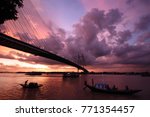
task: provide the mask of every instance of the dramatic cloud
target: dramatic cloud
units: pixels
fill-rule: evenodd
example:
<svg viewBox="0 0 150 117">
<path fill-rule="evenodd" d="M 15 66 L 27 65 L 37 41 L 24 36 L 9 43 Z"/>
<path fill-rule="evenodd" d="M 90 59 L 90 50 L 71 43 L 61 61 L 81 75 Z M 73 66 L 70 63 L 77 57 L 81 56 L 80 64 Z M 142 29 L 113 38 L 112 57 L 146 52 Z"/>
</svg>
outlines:
<svg viewBox="0 0 150 117">
<path fill-rule="evenodd" d="M 146 15 L 142 17 L 141 18 L 139 22 L 135 25 L 135 30 L 138 31 L 144 31 L 149 29 L 150 31 L 150 14 Z"/>
<path fill-rule="evenodd" d="M 119 38 L 117 40 L 118 44 L 123 44 L 129 40 L 129 38 L 130 40 L 132 35 L 131 32 L 128 30 L 124 30 L 126 31 L 122 31 L 118 32 Z"/>
<path fill-rule="evenodd" d="M 150 46 L 147 44 L 141 45 L 141 43 L 136 45 L 133 45 L 129 44 L 132 38 L 132 34 L 131 31 L 127 30 L 121 31 L 116 31 L 117 24 L 121 22 L 122 20 L 122 15 L 124 15 L 117 10 L 118 9 L 109 10 L 109 12 L 105 12 L 97 9 L 93 9 L 85 15 L 79 23 L 74 26 L 75 30 L 74 37 L 70 37 L 70 39 L 68 39 L 68 48 L 70 52 L 76 54 L 80 53 L 84 55 L 85 55 L 86 52 L 86 60 L 89 61 L 88 64 L 127 64 L 125 65 L 132 64 L 139 65 L 146 64 L 144 65 L 149 64 L 149 62 L 150 56 L 148 56 L 150 52 Z M 145 33 L 140 40 L 144 40 L 147 38 L 149 38 L 149 34 Z M 110 43 L 115 43 L 115 46 L 111 46 Z M 75 57 L 77 58 L 77 54 Z"/>
<path fill-rule="evenodd" d="M 87 9 L 87 13 L 85 13 L 78 22 L 74 23 L 73 27 L 73 31 L 68 32 L 62 28 L 65 27 L 60 27 L 52 22 L 50 17 L 48 21 L 46 19 L 42 20 L 42 19 L 36 11 L 35 9 L 30 13 L 32 14 L 26 14 L 26 16 L 20 15 L 21 19 L 15 24 L 11 22 L 7 23 L 6 27 L 1 25 L 1 29 L 3 32 L 7 28 L 11 27 L 14 36 L 19 38 L 23 41 L 31 44 L 53 53 L 61 56 L 79 64 L 84 65 L 93 70 L 93 68 L 97 69 L 102 67 L 105 69 L 116 69 L 123 68 L 127 71 L 127 68 L 134 70 L 136 68 L 145 70 L 144 67 L 147 69 L 150 64 L 149 59 L 150 61 L 150 13 L 149 15 L 150 7 L 150 0 L 126 0 L 122 1 L 118 0 L 113 1 L 111 0 L 105 1 L 107 0 L 80 0 L 80 2 L 84 4 Z M 1 58 L 15 59 L 21 61 L 32 64 L 38 63 L 46 65 L 50 65 L 54 66 L 63 64 L 55 61 L 32 55 L 23 54 L 16 52 L 9 51 L 0 55 Z M 38 4 L 36 8 L 40 13 L 44 12 L 43 5 Z M 23 29 L 20 29 L 23 25 L 18 28 L 14 28 L 17 24 L 22 22 L 26 25 Z M 25 7 L 28 9 L 37 4 L 31 5 Z M 72 20 L 72 17 L 68 17 L 66 22 Z M 42 16 L 46 17 L 46 15 L 40 15 Z M 22 10 L 21 9 L 20 13 L 24 11 Z M 48 1 L 43 3 L 49 3 Z M 56 16 L 59 14 L 53 14 Z M 56 20 L 62 20 L 61 18 Z M 28 20 L 29 24 L 26 24 Z M 47 21 L 46 25 L 44 21 Z M 27 13 L 27 9 L 25 12 Z M 58 12 L 53 13 L 59 13 Z"/>
<path fill-rule="evenodd" d="M 150 46 L 146 45 L 138 45 L 132 46 L 126 45 L 125 47 L 125 45 L 122 47 L 118 47 L 116 51 L 116 56 L 119 56 L 117 57 L 121 59 L 119 60 L 121 64 L 140 64 L 149 65 L 150 63 L 149 61 L 150 57 L 150 50 L 149 52 Z"/>
<path fill-rule="evenodd" d="M 149 5 L 150 4 L 150 0 L 127 0 L 126 2 L 127 4 L 131 4 L 135 3 L 135 2 L 144 4 L 145 5 Z"/>
<path fill-rule="evenodd" d="M 146 33 L 142 33 L 138 38 L 137 43 L 140 44 L 144 44 L 142 43 L 146 44 L 150 44 L 150 32 L 144 32 Z"/>
<path fill-rule="evenodd" d="M 82 59 L 84 58 L 79 56 L 84 56 L 86 60 L 81 60 L 83 61 L 90 65 L 91 64 L 96 64 L 96 58 L 99 57 L 100 57 L 111 54 L 111 49 L 112 49 L 109 45 L 109 39 L 111 42 L 111 39 L 109 38 L 106 39 L 107 35 L 106 33 L 108 33 L 110 37 L 116 36 L 117 31 L 116 33 L 115 29 L 117 24 L 122 21 L 122 13 L 120 13 L 118 9 L 112 9 L 107 12 L 101 10 L 95 9 L 93 9 L 84 16 L 83 17 L 79 23 L 74 25 L 74 32 L 73 36 L 71 36 L 66 40 L 67 50 L 67 55 L 73 55 L 69 57 L 75 61 L 78 61 L 78 57 L 82 58 Z M 121 37 L 126 36 L 125 40 L 127 40 L 129 34 L 127 35 L 123 33 L 130 33 L 128 32 L 120 32 L 119 34 L 120 36 L 118 37 Z M 83 64 L 85 63 L 80 62 Z M 103 36 L 103 37 L 101 36 L 102 34 Z"/>
</svg>

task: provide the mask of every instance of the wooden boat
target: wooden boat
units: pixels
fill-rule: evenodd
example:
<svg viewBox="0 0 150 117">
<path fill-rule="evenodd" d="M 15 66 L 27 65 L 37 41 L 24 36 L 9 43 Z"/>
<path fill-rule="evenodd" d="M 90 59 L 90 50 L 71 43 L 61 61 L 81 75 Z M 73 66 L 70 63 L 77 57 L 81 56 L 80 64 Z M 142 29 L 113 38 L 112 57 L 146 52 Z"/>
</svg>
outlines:
<svg viewBox="0 0 150 117">
<path fill-rule="evenodd" d="M 69 73 L 64 73 L 63 76 L 63 78 L 78 78 L 79 76 L 79 74 L 77 73 L 71 72 L 67 72 Z"/>
<path fill-rule="evenodd" d="M 30 84 L 24 83 L 25 84 L 20 84 L 23 88 L 27 88 L 31 89 L 38 88 L 44 85 L 33 82 L 28 83 Z"/>
<path fill-rule="evenodd" d="M 105 87 L 106 88 L 99 88 L 93 85 L 93 86 L 87 84 L 86 80 L 85 82 L 85 86 L 89 88 L 91 91 L 96 92 L 104 93 L 113 94 L 126 95 L 131 95 L 139 92 L 143 90 L 132 90 L 130 89 L 131 90 L 127 89 L 121 90 L 111 88 L 113 89 L 110 89 L 109 87 L 109 89 Z"/>
</svg>

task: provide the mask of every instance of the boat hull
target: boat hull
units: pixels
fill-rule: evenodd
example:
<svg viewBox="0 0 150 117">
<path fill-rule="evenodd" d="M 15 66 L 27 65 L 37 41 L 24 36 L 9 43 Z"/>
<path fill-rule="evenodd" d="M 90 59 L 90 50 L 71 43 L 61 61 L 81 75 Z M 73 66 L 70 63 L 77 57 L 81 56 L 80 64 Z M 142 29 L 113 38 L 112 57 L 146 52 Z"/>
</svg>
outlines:
<svg viewBox="0 0 150 117">
<path fill-rule="evenodd" d="M 112 94 L 125 95 L 132 95 L 141 91 L 142 90 L 116 90 L 108 89 L 110 90 L 104 89 L 100 89 L 93 86 L 91 86 L 87 84 L 84 85 L 89 88 L 92 92 L 96 92 L 103 93 Z"/>
<path fill-rule="evenodd" d="M 20 84 L 23 88 L 34 89 L 44 86 L 42 84 L 36 85 L 38 86 L 33 86 L 22 84 Z"/>
<path fill-rule="evenodd" d="M 63 76 L 63 78 L 78 78 L 79 76 L 79 74 L 77 73 L 64 73 Z"/>
</svg>

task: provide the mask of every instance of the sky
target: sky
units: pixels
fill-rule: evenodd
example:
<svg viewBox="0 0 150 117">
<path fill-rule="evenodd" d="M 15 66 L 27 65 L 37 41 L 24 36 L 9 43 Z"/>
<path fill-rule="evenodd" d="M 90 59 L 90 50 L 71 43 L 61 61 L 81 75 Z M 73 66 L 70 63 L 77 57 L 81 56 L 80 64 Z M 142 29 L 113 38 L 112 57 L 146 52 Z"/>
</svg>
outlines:
<svg viewBox="0 0 150 117">
<path fill-rule="evenodd" d="M 72 61 L 85 66 L 89 71 L 110 72 L 114 71 L 121 72 L 133 72 L 131 71 L 143 72 L 147 71 L 150 72 L 150 6 L 150 0 L 24 0 L 24 5 L 23 9 L 19 9 L 18 21 L 8 21 L 3 24 L 0 28 L 2 32 L 26 42 L 30 43 L 51 52 L 66 58 Z M 1 46 L 0 47 L 1 52 L 0 55 L 0 71 L 76 71 L 76 69 L 67 65 L 58 62 L 18 51 Z"/>
</svg>

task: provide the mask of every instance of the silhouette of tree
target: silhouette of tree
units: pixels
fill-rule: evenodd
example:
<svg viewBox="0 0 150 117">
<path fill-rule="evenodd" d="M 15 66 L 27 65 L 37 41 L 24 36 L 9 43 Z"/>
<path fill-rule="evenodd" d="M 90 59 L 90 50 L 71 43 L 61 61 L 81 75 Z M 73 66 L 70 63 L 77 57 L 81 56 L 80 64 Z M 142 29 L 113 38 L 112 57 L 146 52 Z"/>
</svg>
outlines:
<svg viewBox="0 0 150 117">
<path fill-rule="evenodd" d="M 0 0 L 0 24 L 2 24 L 7 20 L 16 20 L 18 18 L 17 13 L 18 13 L 17 9 L 21 7 L 23 7 L 23 0 Z"/>
</svg>

